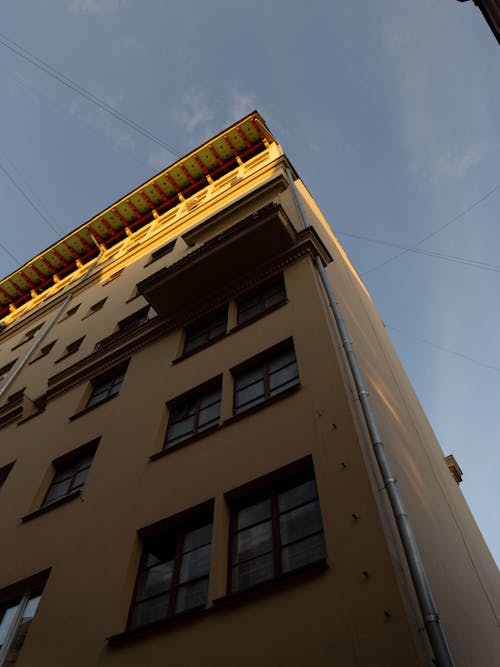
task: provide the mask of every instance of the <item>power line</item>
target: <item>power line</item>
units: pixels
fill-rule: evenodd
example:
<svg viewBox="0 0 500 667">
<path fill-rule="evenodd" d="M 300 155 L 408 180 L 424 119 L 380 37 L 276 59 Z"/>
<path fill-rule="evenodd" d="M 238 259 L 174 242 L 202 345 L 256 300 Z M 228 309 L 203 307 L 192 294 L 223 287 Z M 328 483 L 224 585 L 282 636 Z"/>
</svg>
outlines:
<svg viewBox="0 0 500 667">
<path fill-rule="evenodd" d="M 406 252 L 425 255 L 446 261 L 460 264 L 494 272 L 500 272 L 500 265 L 492 264 L 480 261 L 446 254 L 414 247 L 410 247 L 358 234 L 351 233 L 343 231 L 336 231 L 336 235 L 367 241 L 376 244 L 400 249 Z"/>
<path fill-rule="evenodd" d="M 170 145 L 154 135 L 154 134 L 141 125 L 124 114 L 111 106 L 66 75 L 19 44 L 0 32 L 0 44 L 31 64 L 47 74 L 62 84 L 83 97 L 139 133 L 159 145 L 166 150 L 177 157 L 183 156 Z"/>
<path fill-rule="evenodd" d="M 470 362 L 478 366 L 495 371 L 500 372 L 500 367 L 479 361 L 463 353 L 445 347 L 423 338 L 410 334 L 390 325 L 385 324 L 386 327 L 409 337 L 452 355 L 457 356 Z"/>
<path fill-rule="evenodd" d="M 61 231 L 56 228 L 53 224 L 44 214 L 25 191 L 19 184 L 5 167 L 5 166 L 0 163 L 0 169 L 7 177 L 14 186 L 31 206 L 45 222 L 56 234 L 58 237 L 61 235 Z"/>
<path fill-rule="evenodd" d="M 378 265 L 360 274 L 363 276 L 379 269 L 410 251 L 415 249 L 423 243 L 436 235 L 447 227 L 466 215 L 474 208 L 500 189 L 500 184 L 497 185 L 480 198 L 472 203 L 468 208 L 458 214 L 434 231 L 424 237 L 420 241 L 405 249 Z"/>
</svg>

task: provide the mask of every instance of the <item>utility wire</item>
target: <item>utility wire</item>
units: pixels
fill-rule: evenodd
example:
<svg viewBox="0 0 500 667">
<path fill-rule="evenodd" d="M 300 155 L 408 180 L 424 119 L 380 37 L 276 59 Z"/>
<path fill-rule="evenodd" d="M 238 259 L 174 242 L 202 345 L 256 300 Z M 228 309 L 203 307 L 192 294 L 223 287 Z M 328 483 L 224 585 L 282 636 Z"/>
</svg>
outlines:
<svg viewBox="0 0 500 667">
<path fill-rule="evenodd" d="M 497 185 L 480 198 L 472 203 L 468 208 L 458 214 L 434 231 L 424 237 L 416 243 L 384 261 L 380 264 L 360 274 L 363 276 L 379 269 L 398 258 L 404 254 L 417 248 L 427 240 L 433 237 L 446 228 L 469 213 L 474 208 L 500 189 L 500 184 Z"/>
<path fill-rule="evenodd" d="M 0 44 L 31 64 L 47 74 L 62 84 L 83 97 L 139 133 L 159 145 L 166 150 L 177 157 L 183 156 L 171 146 L 156 136 L 151 132 L 135 121 L 116 109 L 115 109 L 69 77 L 16 42 L 0 32 Z"/>
<path fill-rule="evenodd" d="M 476 365 L 493 371 L 500 372 L 500 367 L 479 361 L 467 355 L 445 347 L 423 338 L 410 334 L 390 325 L 386 324 L 385 327 L 409 337 L 452 355 L 457 356 L 470 362 Z"/>
<path fill-rule="evenodd" d="M 13 78 L 22 86 L 26 88 L 29 92 L 61 112 L 73 119 L 77 120 L 90 132 L 101 138 L 104 138 L 107 142 L 111 144 L 112 148 L 129 159 L 144 167 L 150 168 L 151 166 L 144 161 L 135 157 L 130 151 L 125 151 L 104 132 L 97 128 L 95 125 L 88 121 L 75 111 L 70 111 L 62 105 L 56 102 L 43 92 L 16 72 L 9 69 L 5 68 L 0 65 L 0 67 L 5 73 Z"/>
<path fill-rule="evenodd" d="M 44 214 L 40 209 L 34 202 L 26 192 L 19 184 L 5 167 L 5 166 L 0 163 L 0 169 L 7 177 L 14 186 L 31 206 L 45 222 L 56 234 L 58 237 L 61 235 L 61 231 L 56 228 L 53 224 Z"/>
<path fill-rule="evenodd" d="M 358 234 L 350 233 L 343 231 L 336 231 L 336 235 L 367 241 L 376 244 L 400 249 L 406 252 L 425 255 L 446 261 L 460 264 L 494 272 L 500 272 L 500 265 L 465 258 L 413 247 L 409 247 L 394 243 Z"/>
</svg>

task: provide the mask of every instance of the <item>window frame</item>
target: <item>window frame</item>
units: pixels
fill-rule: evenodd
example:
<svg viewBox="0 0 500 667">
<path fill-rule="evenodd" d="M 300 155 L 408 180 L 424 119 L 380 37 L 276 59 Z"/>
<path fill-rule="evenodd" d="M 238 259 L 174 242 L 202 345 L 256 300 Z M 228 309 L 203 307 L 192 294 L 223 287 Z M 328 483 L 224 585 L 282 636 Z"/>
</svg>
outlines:
<svg viewBox="0 0 500 667">
<path fill-rule="evenodd" d="M 40 505 L 40 510 L 42 510 L 61 503 L 77 494 L 79 495 L 87 481 L 100 440 L 100 438 L 98 438 L 52 461 L 52 465 L 54 473 Z M 56 484 L 71 479 L 70 485 L 66 493 L 49 500 L 48 499 L 50 492 Z M 55 481 L 58 474 L 66 469 L 77 465 L 73 474 L 61 480 Z M 88 471 L 82 483 L 76 486 L 74 482 L 79 475 L 84 471 Z M 79 461 L 84 460 L 91 457 L 89 463 L 84 467 L 80 467 Z"/>
<path fill-rule="evenodd" d="M 148 527 L 137 531 L 142 543 L 142 547 L 128 613 L 125 634 L 141 632 L 149 628 L 167 623 L 181 616 L 189 615 L 206 608 L 208 601 L 208 595 L 210 580 L 210 572 L 212 559 L 214 504 L 212 500 L 195 507 Z M 143 573 L 152 567 L 147 565 L 148 556 L 151 552 L 151 545 L 163 539 L 175 544 L 170 588 L 139 599 L 140 584 Z M 209 544 L 208 568 L 205 574 L 181 581 L 181 570 L 183 556 Z M 133 616 L 136 608 L 145 601 L 157 598 L 162 595 L 168 594 L 169 598 L 166 612 L 162 617 L 140 625 L 133 625 Z M 207 579 L 207 594 L 204 603 L 176 612 L 177 597 L 180 588 Z M 183 551 L 186 535 L 190 532 L 210 525 L 210 541 L 196 546 L 188 552 Z"/>
<path fill-rule="evenodd" d="M 113 398 L 118 395 L 122 387 L 127 371 L 129 359 L 125 364 L 118 366 L 103 374 L 91 379 L 91 385 L 92 389 L 87 399 L 83 412 L 92 409 Z M 99 393 L 97 390 L 107 384 L 110 385 L 108 390 L 99 401 L 91 402 L 94 396 Z M 117 378 L 119 382 L 118 390 L 113 391 L 117 383 Z"/>
<path fill-rule="evenodd" d="M 283 305 L 287 302 L 287 295 L 285 282 L 283 273 L 278 274 L 280 275 L 275 276 L 270 280 L 260 285 L 255 289 L 239 296 L 236 300 L 236 328 L 240 328 L 258 319 L 266 314 Z M 257 298 L 258 311 L 242 320 L 241 313 L 241 307 L 244 302 Z M 276 286 L 281 287 L 281 297 L 278 301 L 266 306 L 266 292 Z"/>
<path fill-rule="evenodd" d="M 297 357 L 293 343 L 293 339 L 289 338 L 236 366 L 231 369 L 231 373 L 233 380 L 233 419 L 284 397 L 300 388 L 300 378 Z M 255 398 L 245 401 L 251 404 L 246 408 L 242 408 L 237 402 L 238 393 L 259 381 L 263 382 L 265 388 L 260 401 Z M 272 389 L 270 377 L 291 364 L 295 364 L 296 373 L 285 382 L 280 384 L 290 385 L 278 391 L 279 386 Z M 261 368 L 263 372 L 261 377 L 245 386 L 238 388 L 238 380 L 250 372 Z M 287 352 L 292 352 L 293 360 L 278 369 L 270 370 L 270 363 Z"/>
<path fill-rule="evenodd" d="M 33 599 L 39 598 L 32 616 L 28 620 L 30 625 L 36 615 L 38 608 L 50 570 L 46 570 L 24 581 L 8 587 L 0 592 L 0 609 L 6 610 L 17 603 L 18 606 L 10 623 L 3 643 L 0 648 L 0 666 L 5 665 L 6 658 L 8 658 L 14 642 L 22 625 L 23 618 L 29 603 Z M 27 630 L 18 649 L 20 653 L 28 632 Z M 0 625 L 4 618 L 4 613 L 0 619 Z"/>
<path fill-rule="evenodd" d="M 310 459 L 306 459 L 267 476 L 262 481 L 257 479 L 257 486 L 262 487 L 248 494 L 241 490 L 225 495 L 230 507 L 227 579 L 227 596 L 245 593 L 297 572 L 311 568 L 325 562 L 327 558 L 327 550 L 323 520 L 316 480 Z M 233 556 L 235 536 L 243 531 L 267 522 L 271 522 L 271 551 L 241 561 Z M 316 502 L 321 529 L 287 542 L 282 541 L 280 519 L 284 515 L 306 506 Z M 243 562 L 250 562 L 268 554 L 272 555 L 273 575 L 243 587 L 233 585 L 233 571 L 235 567 Z M 309 539 L 317 535 L 323 535 L 323 552 L 320 556 L 300 565 L 285 570 L 284 565 L 283 550 L 290 546 Z M 316 495 L 280 513 L 279 504 L 280 495 L 297 488 L 303 484 L 314 480 L 316 488 Z M 236 528 L 239 514 L 243 510 L 265 500 L 269 500 L 271 507 L 270 517 L 251 523 L 240 529 Z M 286 473 L 287 468 L 303 470 L 290 476 Z M 268 481 L 274 477 L 274 483 Z M 308 462 L 304 469 L 304 461 Z"/>
<path fill-rule="evenodd" d="M 221 413 L 222 401 L 223 378 L 222 374 L 210 380 L 167 402 L 167 407 L 169 412 L 169 416 L 168 420 L 162 448 L 162 453 L 173 450 L 184 445 L 191 441 L 211 432 L 220 427 L 222 412 Z M 195 400 L 195 408 L 193 429 L 184 435 L 177 436 L 172 444 L 168 437 L 171 426 L 181 422 L 191 415 L 187 414 L 183 419 L 177 419 L 174 423 L 172 420 L 172 415 Z M 200 413 L 205 409 L 219 403 L 219 414 L 216 423 L 210 425 L 205 428 L 199 428 L 199 421 Z M 202 400 L 216 388 L 219 390 L 218 396 L 218 400 L 208 406 L 202 406 Z M 214 422 L 213 418 L 210 422 Z"/>
<path fill-rule="evenodd" d="M 228 329 L 228 303 L 225 306 L 212 312 L 207 316 L 188 325 L 184 328 L 183 350 L 180 359 L 196 353 L 223 338 L 227 335 Z M 186 349 L 190 341 L 190 336 L 195 332 L 201 330 L 204 337 L 203 342 L 194 347 Z M 222 324 L 223 319 L 225 323 L 224 331 L 213 334 L 212 331 L 216 330 L 217 326 Z M 194 338 L 201 338 L 200 334 Z"/>
</svg>

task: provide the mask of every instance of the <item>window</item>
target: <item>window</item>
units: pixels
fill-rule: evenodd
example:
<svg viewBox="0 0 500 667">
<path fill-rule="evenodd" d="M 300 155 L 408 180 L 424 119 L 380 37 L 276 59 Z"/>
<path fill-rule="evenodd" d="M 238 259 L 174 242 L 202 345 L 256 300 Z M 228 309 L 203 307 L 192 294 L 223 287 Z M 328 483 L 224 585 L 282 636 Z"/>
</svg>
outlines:
<svg viewBox="0 0 500 667">
<path fill-rule="evenodd" d="M 240 325 L 256 318 L 267 311 L 282 303 L 286 300 L 286 295 L 283 275 L 279 277 L 248 296 L 244 296 L 238 300 L 238 318 L 237 323 Z"/>
<path fill-rule="evenodd" d="M 118 328 L 120 332 L 125 332 L 130 331 L 136 328 L 149 320 L 148 315 L 150 307 L 149 305 L 137 311 L 132 314 L 126 318 L 118 322 Z"/>
<path fill-rule="evenodd" d="M 190 523 L 150 537 L 146 539 L 140 563 L 134 596 L 129 617 L 128 629 L 135 629 L 167 619 L 181 613 L 205 607 L 207 601 L 212 529 L 212 520 L 205 519 L 196 523 Z"/>
<path fill-rule="evenodd" d="M 173 251 L 176 241 L 176 239 L 162 246 L 156 250 L 152 252 L 150 260 L 148 263 L 149 264 L 157 260 Z"/>
<path fill-rule="evenodd" d="M 233 371 L 234 381 L 234 410 L 235 414 L 241 413 L 282 393 L 291 388 L 299 385 L 298 371 L 295 354 L 292 344 L 287 342 L 285 346 L 279 346 L 259 357 L 255 363 L 250 362 Z"/>
<path fill-rule="evenodd" d="M 84 319 L 97 312 L 102 309 L 105 304 L 107 300 L 107 298 L 105 298 L 90 306 L 89 310 L 86 314 L 82 319 Z"/>
<path fill-rule="evenodd" d="M 213 314 L 201 323 L 196 323 L 186 328 L 186 332 L 184 346 L 183 354 L 187 354 L 203 347 L 212 341 L 215 341 L 226 333 L 227 325 L 227 306 L 225 309 Z"/>
<path fill-rule="evenodd" d="M 24 336 L 20 342 L 11 349 L 13 350 L 23 345 L 30 340 L 32 340 L 40 329 L 41 329 L 44 324 L 44 322 L 42 322 L 34 328 L 25 333 Z"/>
<path fill-rule="evenodd" d="M 6 599 L 0 603 L 0 665 L 10 667 L 16 664 L 25 639 L 41 598 L 43 587 L 43 586 L 32 587 L 25 591 Z"/>
<path fill-rule="evenodd" d="M 114 374 L 110 375 L 102 376 L 96 379 L 92 383 L 93 385 L 92 392 L 89 398 L 86 406 L 87 408 L 100 403 L 116 395 L 120 390 L 126 371 L 126 366 L 115 370 Z"/>
<path fill-rule="evenodd" d="M 4 375 L 9 372 L 16 362 L 18 358 L 16 358 L 0 368 L 0 380 L 2 380 Z"/>
<path fill-rule="evenodd" d="M 174 400 L 169 406 L 170 416 L 165 441 L 164 448 L 168 449 L 214 426 L 218 425 L 220 417 L 222 382 L 221 378 L 215 383 L 211 383 L 195 390 L 184 396 Z"/>
<path fill-rule="evenodd" d="M 244 590 L 281 575 L 325 559 L 326 552 L 316 484 L 313 476 L 309 475 L 242 503 L 234 508 L 231 519 L 231 541 L 229 586 L 231 591 Z"/>
<path fill-rule="evenodd" d="M 48 490 L 42 503 L 42 507 L 46 506 L 67 496 L 77 491 L 81 490 L 87 478 L 95 453 L 97 447 L 98 441 L 93 442 L 63 456 L 53 462 L 55 473 Z"/>
<path fill-rule="evenodd" d="M 67 310 L 63 317 L 58 321 L 61 322 L 68 318 L 72 316 L 77 312 L 81 305 L 82 304 L 79 304 Z"/>
<path fill-rule="evenodd" d="M 14 461 L 10 463 L 1 467 L 0 468 L 0 488 L 2 487 L 14 465 Z"/>
<path fill-rule="evenodd" d="M 85 335 L 69 344 L 66 348 L 64 354 L 54 362 L 57 363 L 70 356 L 78 351 L 85 337 Z"/>
<path fill-rule="evenodd" d="M 56 340 L 54 340 L 46 345 L 41 347 L 37 356 L 30 361 L 29 364 L 32 364 L 50 353 L 51 349 L 55 346 Z"/>
</svg>

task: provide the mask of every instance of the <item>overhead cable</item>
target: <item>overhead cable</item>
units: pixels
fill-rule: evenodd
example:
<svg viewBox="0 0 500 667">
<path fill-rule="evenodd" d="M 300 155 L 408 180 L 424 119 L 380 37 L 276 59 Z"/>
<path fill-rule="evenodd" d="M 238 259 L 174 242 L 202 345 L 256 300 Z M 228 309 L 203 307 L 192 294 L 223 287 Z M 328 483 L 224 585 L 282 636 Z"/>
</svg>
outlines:
<svg viewBox="0 0 500 667">
<path fill-rule="evenodd" d="M 405 246 L 387 241 L 358 234 L 335 230 L 337 235 L 362 240 L 376 244 L 400 249 L 406 252 L 410 252 L 424 255 L 449 262 L 458 263 L 463 265 L 494 272 L 500 272 L 500 265 L 492 264 L 480 261 L 446 254 L 414 247 Z"/>
<path fill-rule="evenodd" d="M 463 217 L 478 205 L 500 189 L 500 184 L 498 184 L 473 203 L 463 211 L 456 215 L 437 229 L 424 237 L 416 243 L 384 261 L 380 264 L 369 269 L 361 274 L 363 276 L 380 269 L 404 254 L 417 248 L 426 241 L 433 237 L 452 224 Z"/>
<path fill-rule="evenodd" d="M 47 74 L 62 84 L 83 97 L 139 133 L 149 139 L 177 157 L 183 156 L 170 145 L 156 136 L 146 128 L 116 109 L 111 106 L 66 75 L 19 44 L 0 32 L 0 44 L 31 64 Z"/>
</svg>

